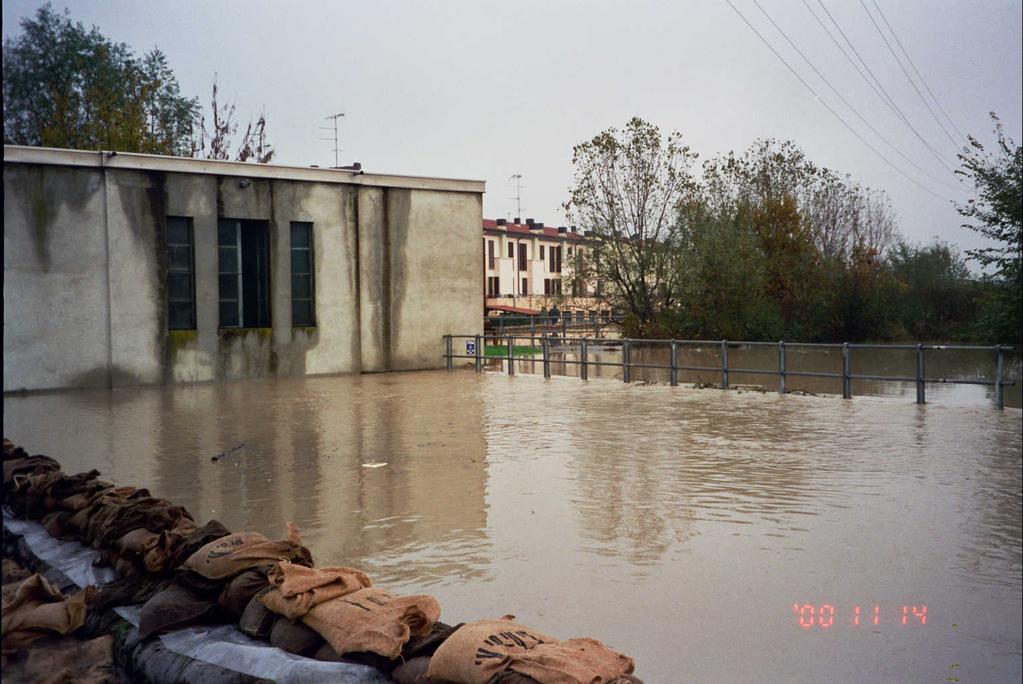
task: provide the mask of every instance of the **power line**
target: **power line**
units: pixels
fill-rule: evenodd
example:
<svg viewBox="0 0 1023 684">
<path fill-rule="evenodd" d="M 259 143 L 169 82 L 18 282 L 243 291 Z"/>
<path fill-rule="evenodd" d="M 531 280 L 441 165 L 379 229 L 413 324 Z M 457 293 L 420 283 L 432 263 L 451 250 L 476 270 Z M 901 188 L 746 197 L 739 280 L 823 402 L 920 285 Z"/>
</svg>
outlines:
<svg viewBox="0 0 1023 684">
<path fill-rule="evenodd" d="M 879 88 L 879 95 L 921 142 L 931 153 L 951 174 L 955 172 L 948 164 L 947 160 L 940 155 L 920 133 L 898 106 L 894 99 L 888 92 L 861 55 L 835 18 L 821 0 L 816 0 L 819 4 L 847 44 L 859 60 L 876 85 L 871 84 L 877 94 Z"/>
<path fill-rule="evenodd" d="M 943 132 L 958 151 L 959 145 L 949 133 L 917 86 L 915 82 L 910 75 L 898 55 L 870 12 L 864 0 L 860 0 L 861 5 L 888 49 L 918 96 L 937 123 Z"/>
<path fill-rule="evenodd" d="M 941 200 L 947 199 L 930 190 L 908 175 L 886 157 L 854 129 L 825 101 L 821 98 L 811 85 L 804 80 L 799 74 L 763 36 L 730 0 L 724 0 L 765 45 L 811 93 L 838 121 L 866 146 L 898 173 L 922 190 Z"/>
<path fill-rule="evenodd" d="M 926 168 L 918 164 L 906 155 L 870 123 L 832 84 L 775 21 L 757 0 L 752 1 L 772 25 L 778 30 L 788 43 L 817 75 L 852 112 L 865 125 L 879 138 L 904 160 L 934 181 L 945 184 L 951 189 L 956 189 L 955 186 L 929 172 Z"/>
<path fill-rule="evenodd" d="M 872 0 L 875 8 L 892 35 L 916 75 L 948 122 L 960 137 L 961 140 L 966 140 L 967 136 L 962 133 L 962 132 L 944 108 L 929 86 L 902 43 L 894 29 L 889 22 L 877 2 L 877 0 Z"/>
</svg>

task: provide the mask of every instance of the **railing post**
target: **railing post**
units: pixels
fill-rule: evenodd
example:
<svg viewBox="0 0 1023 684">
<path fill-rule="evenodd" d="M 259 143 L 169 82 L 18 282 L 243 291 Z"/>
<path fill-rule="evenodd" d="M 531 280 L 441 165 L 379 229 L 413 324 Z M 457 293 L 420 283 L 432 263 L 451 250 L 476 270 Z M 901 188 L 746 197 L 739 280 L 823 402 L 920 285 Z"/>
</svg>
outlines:
<svg viewBox="0 0 1023 684">
<path fill-rule="evenodd" d="M 514 375 L 515 372 L 514 367 L 514 337 L 510 336 L 507 339 L 508 348 L 507 349 L 507 363 L 508 367 L 507 371 L 508 375 Z"/>
<path fill-rule="evenodd" d="M 562 315 L 561 319 L 562 327 L 562 339 L 567 339 L 567 325 L 568 325 L 566 316 Z"/>
<path fill-rule="evenodd" d="M 924 351 L 922 343 L 917 345 L 916 374 L 916 402 L 919 404 L 925 404 L 924 363 Z"/>
<path fill-rule="evenodd" d="M 535 317 L 531 316 L 530 319 L 530 332 L 531 336 L 534 336 L 536 331 L 536 321 Z"/>
<path fill-rule="evenodd" d="M 843 399 L 851 399 L 852 395 L 851 388 L 850 365 L 850 351 L 848 343 L 843 343 L 842 351 L 843 365 L 842 377 Z"/>
<path fill-rule="evenodd" d="M 780 340 L 778 348 L 779 354 L 779 388 L 778 390 L 779 394 L 786 394 L 786 363 L 785 342 Z"/>
<path fill-rule="evenodd" d="M 1004 399 L 1002 379 L 1003 378 L 1004 352 L 1002 346 L 1000 345 L 996 347 L 996 366 L 995 389 L 995 404 L 997 409 L 1002 410 L 1004 407 Z"/>
<path fill-rule="evenodd" d="M 504 320 L 503 316 L 498 319 L 499 321 L 499 327 L 498 334 L 499 336 L 503 335 L 504 331 Z"/>
<path fill-rule="evenodd" d="M 480 373 L 482 369 L 481 354 L 481 336 L 476 334 L 475 339 L 475 372 Z"/>
<path fill-rule="evenodd" d="M 581 342 L 581 355 L 580 376 L 582 380 L 588 380 L 588 352 L 587 341 L 584 337 Z"/>
<path fill-rule="evenodd" d="M 677 386 L 678 382 L 677 343 L 674 339 L 671 342 L 671 361 L 670 382 L 671 386 Z"/>
<path fill-rule="evenodd" d="M 728 357 L 728 347 L 727 340 L 721 340 L 721 367 L 722 371 L 721 378 L 721 383 L 722 389 L 729 389 Z"/>
<path fill-rule="evenodd" d="M 623 341 L 623 382 L 628 383 L 631 381 L 630 363 L 631 349 L 631 340 L 627 339 Z"/>
<path fill-rule="evenodd" d="M 542 339 L 543 370 L 544 377 L 549 379 L 551 377 L 550 368 L 549 342 L 548 338 L 545 334 Z"/>
<path fill-rule="evenodd" d="M 449 371 L 453 369 L 453 345 L 452 336 L 449 334 L 444 336 L 445 340 L 446 356 L 446 369 Z"/>
</svg>

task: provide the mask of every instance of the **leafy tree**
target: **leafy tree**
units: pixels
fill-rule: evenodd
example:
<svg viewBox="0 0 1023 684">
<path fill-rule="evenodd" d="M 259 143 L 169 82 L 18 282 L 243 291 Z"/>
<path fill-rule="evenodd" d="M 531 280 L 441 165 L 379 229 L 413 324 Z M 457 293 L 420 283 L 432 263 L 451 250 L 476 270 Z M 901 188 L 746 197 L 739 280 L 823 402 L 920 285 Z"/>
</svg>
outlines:
<svg viewBox="0 0 1023 684">
<path fill-rule="evenodd" d="M 970 327 L 974 320 L 979 289 L 960 254 L 949 245 L 939 242 L 925 246 L 916 246 L 900 241 L 889 255 L 890 268 L 897 285 L 897 301 L 898 323 L 909 338 L 924 340 L 951 340 L 968 339 Z"/>
<path fill-rule="evenodd" d="M 671 133 L 665 139 L 657 127 L 639 118 L 632 118 L 621 132 L 612 127 L 573 149 L 574 181 L 566 211 L 575 222 L 594 233 L 596 243 L 588 265 L 581 264 L 581 273 L 595 276 L 602 281 L 607 299 L 636 319 L 639 329 L 651 326 L 660 311 L 670 311 L 678 306 L 682 286 L 679 241 L 678 207 L 695 187 L 690 168 L 697 155 L 682 143 L 680 133 Z"/>
<path fill-rule="evenodd" d="M 58 14 L 49 3 L 21 22 L 22 34 L 3 43 L 4 138 L 6 143 L 78 149 L 99 149 L 268 163 L 276 152 L 267 140 L 265 113 L 249 124 L 235 147 L 235 105 L 219 105 L 216 78 L 213 83 L 211 124 L 208 128 L 197 98 L 184 96 L 165 55 L 156 48 L 138 59 L 126 44 L 109 41 L 97 28 L 86 29 L 82 23 L 72 21 L 67 11 Z"/>
<path fill-rule="evenodd" d="M 1021 260 L 1023 256 L 1023 148 L 1007 137 L 997 116 L 992 112 L 998 146 L 993 155 L 975 138 L 969 135 L 970 149 L 959 155 L 962 168 L 956 172 L 974 183 L 977 197 L 956 208 L 960 214 L 975 221 L 963 225 L 993 241 L 998 245 L 967 251 L 968 255 L 987 270 L 988 295 L 978 321 L 978 334 L 994 342 L 1019 341 L 1023 338 L 1023 282 L 1021 278 Z"/>
<path fill-rule="evenodd" d="M 126 44 L 111 42 L 95 28 L 89 29 L 71 20 L 67 11 L 60 15 L 48 4 L 39 9 L 33 18 L 21 20 L 22 34 L 5 42 L 3 49 L 4 136 L 7 143 L 83 149 L 103 149 L 188 156 L 193 152 L 192 125 L 198 106 L 195 99 L 184 97 L 163 53 L 155 49 L 138 60 Z"/>
</svg>

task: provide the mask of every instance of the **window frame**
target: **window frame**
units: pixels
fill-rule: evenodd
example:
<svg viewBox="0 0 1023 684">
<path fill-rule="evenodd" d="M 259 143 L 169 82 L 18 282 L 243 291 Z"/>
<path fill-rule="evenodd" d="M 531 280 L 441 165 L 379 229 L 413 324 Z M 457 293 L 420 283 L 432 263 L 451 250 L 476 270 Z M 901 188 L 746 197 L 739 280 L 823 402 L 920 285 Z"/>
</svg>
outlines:
<svg viewBox="0 0 1023 684">
<path fill-rule="evenodd" d="M 167 330 L 197 330 L 196 294 L 195 277 L 195 248 L 194 221 L 193 217 L 177 216 L 165 216 L 165 283 L 167 312 L 166 317 Z M 173 325 L 171 318 L 171 303 L 180 303 L 184 300 L 171 300 L 170 274 L 179 274 L 188 272 L 190 315 L 190 326 L 183 326 Z M 187 247 L 189 252 L 188 267 L 187 271 L 172 269 L 170 254 L 172 247 Z M 188 244 L 171 242 L 170 232 L 170 221 L 184 221 L 188 237 Z"/>
<path fill-rule="evenodd" d="M 291 290 L 290 295 L 291 305 L 292 327 L 316 327 L 317 323 L 316 310 L 315 267 L 315 234 L 314 223 L 309 221 L 291 221 L 289 228 L 289 251 L 291 270 Z M 296 274 L 294 270 L 295 252 L 306 252 L 308 272 L 297 274 L 300 278 L 304 276 L 308 278 L 308 297 L 299 298 L 295 296 L 295 282 Z M 301 322 L 295 322 L 295 302 L 308 302 L 309 308 L 309 317 L 307 321 Z M 295 234 L 296 228 L 303 228 L 307 230 L 307 246 L 295 247 Z"/>
</svg>

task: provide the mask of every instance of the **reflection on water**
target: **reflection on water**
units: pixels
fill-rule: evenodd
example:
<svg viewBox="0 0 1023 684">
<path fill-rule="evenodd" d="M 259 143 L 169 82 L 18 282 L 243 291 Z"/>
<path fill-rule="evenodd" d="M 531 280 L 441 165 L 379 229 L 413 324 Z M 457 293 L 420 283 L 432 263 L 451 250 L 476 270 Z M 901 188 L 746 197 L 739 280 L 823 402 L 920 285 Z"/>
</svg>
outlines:
<svg viewBox="0 0 1023 684">
<path fill-rule="evenodd" d="M 444 371 L 4 397 L 6 435 L 34 451 L 52 454 L 73 471 L 96 467 L 118 482 L 148 484 L 155 493 L 186 505 L 199 519 L 218 518 L 230 527 L 280 535 L 285 521 L 297 521 L 318 562 L 362 566 L 380 583 L 402 591 L 427 590 L 438 596 L 448 621 L 510 613 L 554 635 L 592 634 L 635 656 L 646 681 L 940 681 L 951 672 L 965 681 L 1014 681 L 1021 676 L 1021 413 L 982 406 L 916 405 L 904 398 L 837 399 L 630 385 L 618 382 Z M 829 630 L 800 628 L 792 604 L 835 605 L 837 620 Z M 880 606 L 884 619 L 878 626 L 853 626 L 848 617 L 855 605 Z M 928 625 L 900 625 L 897 612 L 902 604 L 928 605 Z"/>
</svg>

